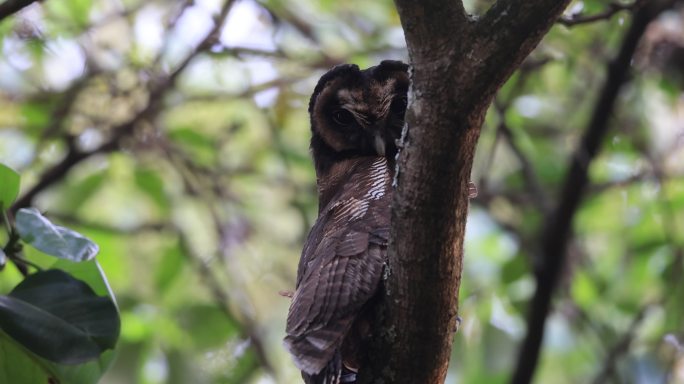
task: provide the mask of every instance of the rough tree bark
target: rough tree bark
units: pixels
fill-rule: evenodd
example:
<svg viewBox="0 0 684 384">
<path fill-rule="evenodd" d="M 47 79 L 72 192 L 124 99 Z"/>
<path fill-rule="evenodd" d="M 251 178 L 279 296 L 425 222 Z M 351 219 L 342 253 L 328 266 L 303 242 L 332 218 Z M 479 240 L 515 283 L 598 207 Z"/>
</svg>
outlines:
<svg viewBox="0 0 684 384">
<path fill-rule="evenodd" d="M 379 313 L 381 323 L 369 355 L 368 368 L 360 376 L 361 383 L 401 383 L 422 384 L 443 383 L 446 376 L 458 311 L 458 293 L 462 271 L 463 243 L 468 205 L 467 192 L 473 158 L 483 119 L 495 93 L 548 31 L 570 0 L 540 0 L 532 1 L 498 0 L 482 17 L 476 18 L 467 14 L 461 0 L 395 0 L 405 33 L 412 70 L 412 87 L 409 93 L 409 108 L 406 116 L 407 126 L 398 163 L 397 186 L 393 201 L 389 256 L 389 272 L 385 281 L 386 295 L 382 298 Z"/>
</svg>

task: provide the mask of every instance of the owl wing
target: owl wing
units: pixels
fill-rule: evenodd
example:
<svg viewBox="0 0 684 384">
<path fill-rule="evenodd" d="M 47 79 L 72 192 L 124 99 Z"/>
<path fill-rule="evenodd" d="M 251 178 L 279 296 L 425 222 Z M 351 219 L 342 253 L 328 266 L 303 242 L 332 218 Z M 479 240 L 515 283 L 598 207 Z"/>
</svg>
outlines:
<svg viewBox="0 0 684 384">
<path fill-rule="evenodd" d="M 318 373 L 331 361 L 361 308 L 374 294 L 381 278 L 387 243 L 389 227 L 389 195 L 386 190 L 389 186 L 389 176 L 384 168 L 382 177 L 369 172 L 365 174 L 352 175 L 345 188 L 321 213 L 310 233 L 303 251 L 298 274 L 297 288 L 292 301 L 287 321 L 285 344 L 300 369 L 311 374 Z M 382 179 L 382 185 L 377 182 Z"/>
</svg>

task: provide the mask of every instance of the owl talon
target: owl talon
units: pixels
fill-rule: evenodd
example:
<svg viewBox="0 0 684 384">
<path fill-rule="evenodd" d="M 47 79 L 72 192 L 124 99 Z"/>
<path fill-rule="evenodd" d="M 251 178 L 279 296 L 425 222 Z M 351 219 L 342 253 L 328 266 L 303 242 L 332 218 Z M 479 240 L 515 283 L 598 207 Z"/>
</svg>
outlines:
<svg viewBox="0 0 684 384">
<path fill-rule="evenodd" d="M 290 290 L 280 290 L 278 293 L 279 295 L 283 297 L 287 297 L 291 299 L 293 298 L 294 294 L 294 292 Z"/>
</svg>

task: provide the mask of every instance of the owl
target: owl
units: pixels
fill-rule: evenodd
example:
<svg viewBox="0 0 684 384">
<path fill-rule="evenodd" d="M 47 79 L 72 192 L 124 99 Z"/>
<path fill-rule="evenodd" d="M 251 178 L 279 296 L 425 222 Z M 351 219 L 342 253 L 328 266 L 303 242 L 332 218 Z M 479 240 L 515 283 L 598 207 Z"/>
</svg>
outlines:
<svg viewBox="0 0 684 384">
<path fill-rule="evenodd" d="M 409 83 L 408 66 L 400 61 L 382 61 L 379 65 L 363 70 L 355 65 L 338 65 L 322 76 L 315 88 L 309 104 L 312 135 L 311 148 L 316 173 L 319 204 L 318 217 L 305 242 L 298 268 L 296 286 L 288 313 L 284 343 L 307 384 L 354 383 L 371 326 L 371 307 L 380 282 L 386 258 L 389 231 L 392 184 L 398 140 L 403 129 Z"/>
</svg>

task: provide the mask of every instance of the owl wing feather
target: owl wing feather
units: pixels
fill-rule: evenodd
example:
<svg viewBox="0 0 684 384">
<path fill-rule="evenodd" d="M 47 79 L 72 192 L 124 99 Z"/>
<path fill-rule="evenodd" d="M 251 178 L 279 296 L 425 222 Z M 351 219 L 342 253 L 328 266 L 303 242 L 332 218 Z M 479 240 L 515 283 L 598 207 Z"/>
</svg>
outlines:
<svg viewBox="0 0 684 384">
<path fill-rule="evenodd" d="M 374 295 L 382 274 L 389 228 L 389 201 L 390 175 L 384 158 L 366 158 L 353 167 L 342 191 L 321 212 L 307 239 L 299 266 L 297 288 L 292 301 L 287 321 L 285 345 L 294 357 L 299 368 L 310 374 L 316 374 L 322 370 L 333 360 L 356 316 L 364 304 Z"/>
</svg>

